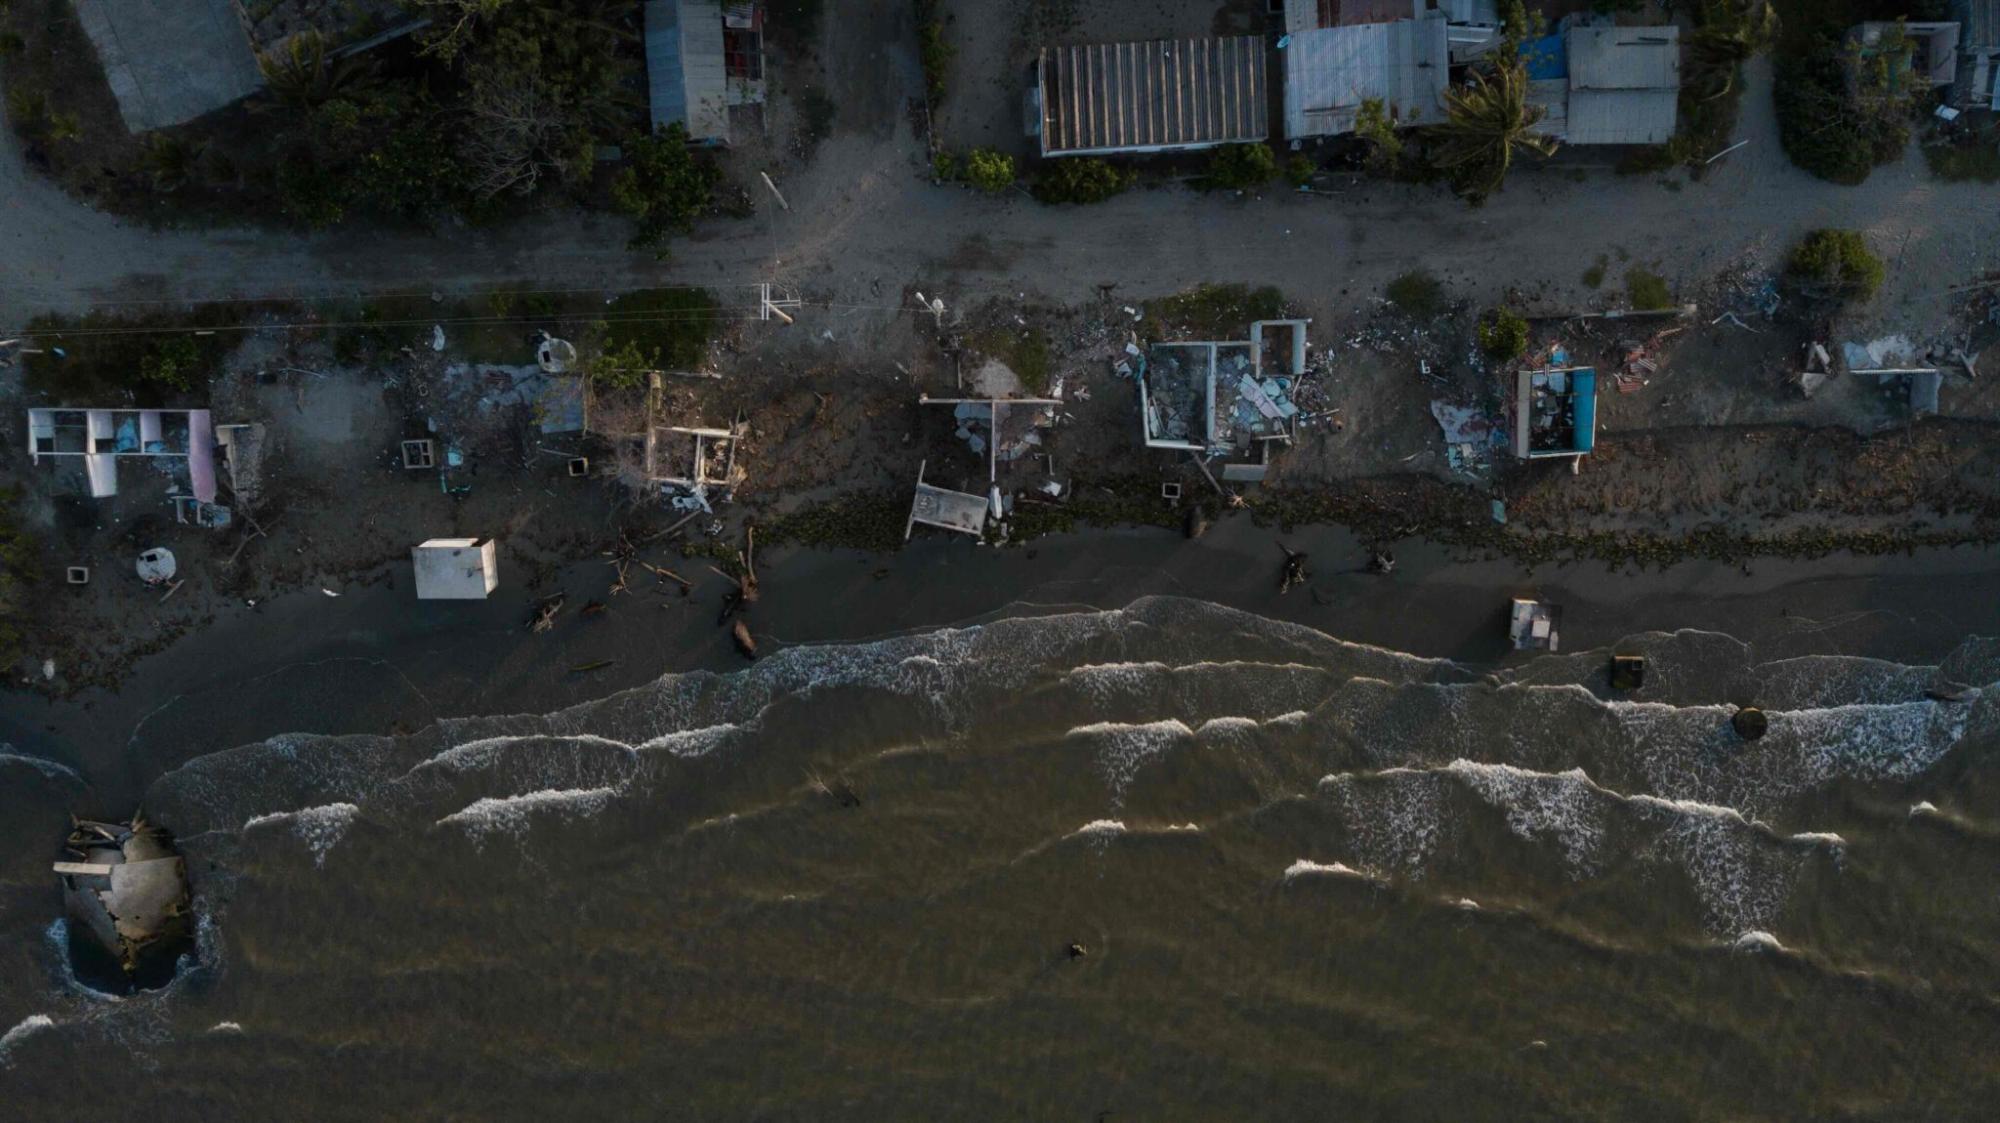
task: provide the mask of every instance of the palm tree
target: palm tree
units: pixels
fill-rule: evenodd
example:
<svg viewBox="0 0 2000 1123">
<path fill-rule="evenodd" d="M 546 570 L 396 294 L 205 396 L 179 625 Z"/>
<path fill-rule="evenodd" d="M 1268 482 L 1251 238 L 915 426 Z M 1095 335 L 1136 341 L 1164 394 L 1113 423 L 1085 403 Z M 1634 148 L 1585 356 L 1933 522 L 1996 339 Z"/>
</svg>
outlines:
<svg viewBox="0 0 2000 1123">
<path fill-rule="evenodd" d="M 1703 100 L 1713 100 L 1727 94 L 1734 88 L 1738 67 L 1773 37 L 1776 25 L 1776 11 L 1760 0 L 1706 0 L 1697 21 L 1697 28 L 1688 39 L 1684 86 Z"/>
<path fill-rule="evenodd" d="M 329 55 L 325 38 L 318 31 L 307 31 L 289 38 L 280 50 L 258 54 L 258 62 L 266 85 L 281 107 L 309 112 L 330 101 L 359 92 L 377 78 L 377 67 L 375 61 L 358 56 L 334 57 Z"/>
<path fill-rule="evenodd" d="M 1445 94 L 1446 120 L 1432 129 L 1438 145 L 1433 162 L 1450 174 L 1455 189 L 1476 204 L 1501 187 L 1518 151 L 1549 156 L 1559 147 L 1556 139 L 1533 132 L 1532 127 L 1546 114 L 1546 108 L 1528 103 L 1526 70 L 1517 62 L 1498 65 L 1492 77 L 1475 72 L 1469 85 L 1448 89 Z"/>
</svg>

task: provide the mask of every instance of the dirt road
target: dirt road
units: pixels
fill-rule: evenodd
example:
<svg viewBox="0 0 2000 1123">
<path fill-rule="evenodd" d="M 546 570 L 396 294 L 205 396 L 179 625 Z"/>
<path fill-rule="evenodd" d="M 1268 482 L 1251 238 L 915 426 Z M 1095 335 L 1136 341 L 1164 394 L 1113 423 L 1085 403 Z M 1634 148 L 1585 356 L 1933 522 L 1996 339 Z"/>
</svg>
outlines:
<svg viewBox="0 0 2000 1123">
<path fill-rule="evenodd" d="M 784 185 L 792 210 L 709 223 L 664 263 L 625 250 L 623 223 L 607 217 L 559 214 L 498 229 L 423 235 L 299 235 L 243 230 L 151 231 L 88 210 L 26 168 L 11 133 L 0 140 L 0 329 L 16 327 L 37 311 L 133 302 L 474 289 L 503 283 L 613 287 L 670 281 L 707 285 L 782 280 L 831 305 L 815 329 L 865 341 L 891 315 L 905 284 L 961 299 L 1025 292 L 1073 302 L 1114 281 L 1120 298 L 1140 298 L 1211 280 L 1268 283 L 1329 314 L 1378 294 L 1385 280 L 1420 264 L 1482 300 L 1511 287 L 1560 301 L 1584 299 L 1580 275 L 1598 255 L 1620 250 L 1678 283 L 1691 283 L 1742 257 L 1770 263 L 1801 230 L 1830 225 L 1864 228 L 1890 265 L 1890 281 L 1867 315 L 1880 324 L 1920 329 L 1943 314 L 1936 295 L 2000 256 L 2000 217 L 1990 185 L 1933 182 L 1916 152 L 1854 189 L 1822 183 L 1789 166 L 1777 144 L 1768 59 L 1752 63 L 1738 137 L 1750 140 L 1703 182 L 1670 189 L 1653 177 L 1554 168 L 1522 173 L 1484 209 L 1469 209 L 1437 191 L 1369 183 L 1337 197 L 1299 195 L 1275 188 L 1261 199 L 1218 198 L 1180 189 L 1144 190 L 1093 208 L 1044 208 L 1021 194 L 995 199 L 929 184 L 903 107 L 919 79 L 910 66 L 879 67 L 835 94 L 880 99 L 841 116 L 879 127 L 841 129 Z M 885 53 L 880 43 L 844 44 L 828 33 L 829 70 L 838 70 L 845 51 Z"/>
</svg>

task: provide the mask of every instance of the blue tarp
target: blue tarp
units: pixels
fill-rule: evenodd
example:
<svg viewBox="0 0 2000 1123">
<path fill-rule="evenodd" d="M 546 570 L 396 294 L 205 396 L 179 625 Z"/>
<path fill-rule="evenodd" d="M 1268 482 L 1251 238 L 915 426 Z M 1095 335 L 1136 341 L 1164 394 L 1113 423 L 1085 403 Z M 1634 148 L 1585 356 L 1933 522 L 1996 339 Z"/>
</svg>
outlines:
<svg viewBox="0 0 2000 1123">
<path fill-rule="evenodd" d="M 1568 77 L 1565 38 L 1557 34 L 1526 42 L 1520 49 L 1520 57 L 1530 80 L 1564 79 Z"/>
<path fill-rule="evenodd" d="M 1575 450 L 1581 452 L 1591 452 L 1594 446 L 1595 408 L 1596 387 L 1594 370 L 1584 369 L 1570 372 L 1570 388 L 1572 394 Z"/>
</svg>

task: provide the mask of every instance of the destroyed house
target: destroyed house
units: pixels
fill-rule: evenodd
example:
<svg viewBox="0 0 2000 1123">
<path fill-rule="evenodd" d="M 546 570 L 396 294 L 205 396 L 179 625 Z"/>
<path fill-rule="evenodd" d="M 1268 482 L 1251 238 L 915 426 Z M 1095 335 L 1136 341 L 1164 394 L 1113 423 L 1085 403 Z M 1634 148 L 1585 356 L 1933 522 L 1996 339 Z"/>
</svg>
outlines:
<svg viewBox="0 0 2000 1123">
<path fill-rule="evenodd" d="M 1299 410 L 1289 397 L 1295 379 L 1305 371 L 1306 320 L 1253 322 L 1248 341 L 1154 343 L 1142 353 L 1136 375 L 1140 397 L 1143 443 L 1148 447 L 1227 455 L 1268 451 L 1268 441 L 1291 441 Z"/>
<path fill-rule="evenodd" d="M 71 409 L 35 408 L 28 411 L 31 460 L 38 465 L 47 457 L 60 462 L 72 458 L 82 461 L 92 498 L 108 498 L 118 493 L 117 464 L 125 459 L 184 462 L 191 492 L 198 501 L 211 504 L 217 495 L 216 456 L 217 442 L 209 410 Z"/>
<path fill-rule="evenodd" d="M 762 39 L 764 16 L 761 4 L 712 0 L 648 0 L 643 9 L 645 51 L 650 115 L 655 132 L 677 122 L 685 127 L 690 143 L 725 147 L 731 143 L 731 108 L 765 102 Z"/>
<path fill-rule="evenodd" d="M 1681 59 L 1678 26 L 1620 27 L 1579 25 L 1523 46 L 1529 81 L 1528 100 L 1545 111 L 1534 131 L 1573 144 L 1653 145 L 1671 140 L 1677 127 Z"/>
<path fill-rule="evenodd" d="M 1427 11 L 1416 17 L 1389 22 L 1315 28 L 1291 34 L 1283 53 L 1285 73 L 1284 107 L 1286 136 L 1295 139 L 1352 133 L 1363 102 L 1379 99 L 1399 128 L 1434 123 L 1443 117 L 1443 96 L 1449 79 L 1450 57 L 1447 15 L 1442 11 Z"/>
<path fill-rule="evenodd" d="M 1041 49 L 1038 61 L 1036 86 L 1030 98 L 1029 131 L 1038 136 L 1042 156 L 1168 152 L 1263 140 L 1269 135 L 1265 44 L 1259 36 L 1055 46 Z"/>
<path fill-rule="evenodd" d="M 1514 455 L 1528 460 L 1561 457 L 1580 457 L 1594 450 L 1596 423 L 1596 374 L 1592 368 L 1571 367 L 1536 371 L 1520 371 L 1517 377 L 1513 440 Z"/>
</svg>

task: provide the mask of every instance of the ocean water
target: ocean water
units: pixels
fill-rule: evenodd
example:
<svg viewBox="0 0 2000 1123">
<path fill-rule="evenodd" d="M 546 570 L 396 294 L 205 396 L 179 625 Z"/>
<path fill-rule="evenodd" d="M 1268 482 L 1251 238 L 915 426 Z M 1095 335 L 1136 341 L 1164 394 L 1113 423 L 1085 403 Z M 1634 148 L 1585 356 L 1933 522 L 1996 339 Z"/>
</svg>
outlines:
<svg viewBox="0 0 2000 1123">
<path fill-rule="evenodd" d="M 1496 671 L 1373 648 L 1195 601 L 1151 598 L 1119 612 L 1034 616 L 855 645 L 791 648 L 736 674 L 687 673 L 559 713 L 455 720 L 404 738 L 289 736 L 202 756 L 157 778 L 144 803 L 188 853 L 203 917 L 197 948 L 167 989 L 114 999 L 74 980 L 45 860 L 84 778 L 15 753 L 0 758 L 0 1119 L 632 1119 L 1989 1119 L 2000 1117 L 2000 644 L 1971 638 L 1933 667 L 1825 655 L 1764 663 L 1731 637 L 1691 632 L 1630 637 L 1651 662 L 1644 690 L 1613 697 L 1602 652 L 1546 657 Z M 1727 726 L 1741 700 L 1767 709 L 1770 735 L 1746 745 Z M 1973 687 L 1954 702 L 1928 696 L 1944 682 Z"/>
</svg>

